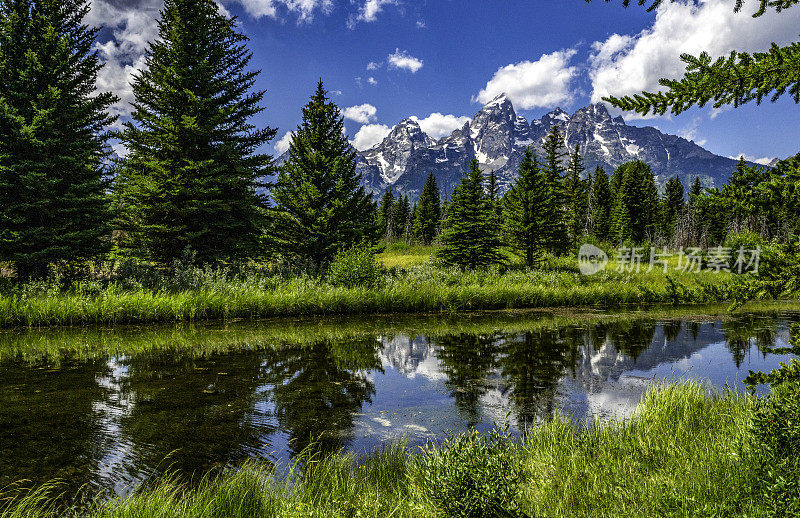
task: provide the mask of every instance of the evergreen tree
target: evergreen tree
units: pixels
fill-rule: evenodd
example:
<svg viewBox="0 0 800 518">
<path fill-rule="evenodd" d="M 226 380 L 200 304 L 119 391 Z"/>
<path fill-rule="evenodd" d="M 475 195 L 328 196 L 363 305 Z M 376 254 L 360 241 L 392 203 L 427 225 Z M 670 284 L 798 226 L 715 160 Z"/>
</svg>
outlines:
<svg viewBox="0 0 800 518">
<path fill-rule="evenodd" d="M 101 65 L 94 47 L 98 30 L 89 28 L 82 23 L 90 8 L 86 0 L 0 0 L 0 208 L 0 260 L 12 261 L 20 278 L 46 275 L 49 263 L 93 259 L 107 250 L 110 231 L 104 167 L 106 134 L 104 128 L 115 120 L 106 111 L 117 100 L 111 93 L 96 93 L 96 78 Z"/>
<path fill-rule="evenodd" d="M 393 233 L 391 237 L 394 240 L 407 238 L 407 232 L 411 210 L 409 199 L 406 195 L 403 195 L 398 197 L 394 207 L 392 218 L 392 225 Z"/>
<path fill-rule="evenodd" d="M 430 173 L 423 188 L 417 207 L 417 211 L 414 220 L 414 234 L 426 245 L 430 245 L 436 234 L 441 218 L 441 210 L 439 190 L 434 175 Z"/>
<path fill-rule="evenodd" d="M 505 233 L 512 249 L 523 256 L 528 267 L 533 267 L 545 250 L 549 233 L 548 225 L 553 216 L 546 212 L 553 208 L 550 202 L 552 195 L 545 174 L 540 167 L 538 161 L 530 149 L 526 149 L 519 170 L 519 178 L 517 182 L 509 191 L 504 199 L 505 212 L 503 220 Z"/>
<path fill-rule="evenodd" d="M 554 208 L 546 212 L 552 217 L 547 226 L 549 230 L 548 242 L 548 249 L 556 253 L 565 251 L 568 247 L 566 210 L 567 198 L 565 190 L 563 159 L 569 155 L 564 148 L 564 138 L 558 126 L 554 124 L 543 145 L 545 154 L 543 168 L 551 193 L 551 202 Z"/>
<path fill-rule="evenodd" d="M 258 72 L 246 70 L 253 55 L 246 48 L 247 37 L 236 31 L 236 21 L 221 13 L 213 0 L 166 0 L 159 24 L 159 38 L 150 43 L 145 56 L 146 68 L 135 76 L 132 85 L 135 98 L 132 122 L 126 124 L 120 138 L 129 151 L 117 183 L 118 202 L 123 215 L 121 226 L 130 236 L 130 245 L 143 250 L 154 260 L 166 262 L 178 257 L 186 247 L 192 247 L 201 263 L 248 257 L 258 253 L 263 229 L 266 197 L 256 189 L 267 187 L 261 178 L 273 173 L 272 158 L 255 151 L 274 137 L 276 130 L 270 128 L 256 129 L 250 119 L 264 109 L 259 105 L 265 92 L 252 91 Z"/>
<path fill-rule="evenodd" d="M 494 216 L 496 224 L 500 224 L 502 217 L 502 206 L 500 202 L 501 200 L 499 193 L 499 188 L 494 170 L 490 171 L 487 192 Z"/>
<path fill-rule="evenodd" d="M 602 241 L 606 241 L 610 238 L 611 216 L 611 211 L 613 203 L 613 198 L 608 176 L 602 168 L 598 166 L 592 178 L 590 200 L 591 211 L 589 217 L 591 227 L 593 235 Z"/>
<path fill-rule="evenodd" d="M 572 243 L 577 243 L 583 234 L 586 228 L 587 214 L 589 201 L 588 182 L 582 179 L 581 177 L 585 170 L 583 159 L 578 145 L 573 152 L 569 154 L 570 159 L 565 180 L 565 190 L 567 202 L 567 216 L 569 237 Z"/>
<path fill-rule="evenodd" d="M 395 199 L 391 187 L 385 192 L 381 200 L 377 215 L 377 224 L 379 236 L 388 240 L 388 234 L 391 229 L 391 223 L 394 207 Z"/>
<path fill-rule="evenodd" d="M 470 170 L 462 175 L 461 182 L 454 190 L 446 214 L 443 231 L 440 240 L 442 245 L 436 254 L 446 263 L 457 265 L 463 268 L 474 268 L 498 264 L 504 260 L 500 250 L 502 245 L 497 233 L 497 229 L 493 221 L 493 209 L 482 182 L 483 176 L 476 158 L 470 162 Z"/>
<path fill-rule="evenodd" d="M 665 88 L 656 93 L 644 92 L 619 98 L 613 96 L 603 97 L 607 102 L 626 111 L 636 111 L 642 115 L 671 113 L 677 115 L 695 106 L 704 106 L 711 101 L 716 109 L 731 104 L 737 107 L 754 100 L 758 105 L 767 97 L 774 102 L 788 92 L 796 104 L 800 102 L 800 76 L 797 72 L 797 63 L 800 59 L 800 43 L 795 42 L 783 47 L 773 43 L 768 51 L 752 53 L 732 51 L 728 56 L 714 59 L 704 51 L 697 57 L 686 54 L 680 56 L 687 66 L 685 76 L 678 80 L 661 78 L 660 83 Z M 799 0 L 759 0 L 759 8 L 753 17 L 760 17 L 770 9 L 780 12 L 795 6 Z M 665 0 L 651 0 L 648 10 L 655 10 Z M 744 0 L 737 0 L 734 4 L 736 12 L 742 7 Z M 636 0 L 639 5 L 646 5 L 648 0 Z M 631 0 L 623 0 L 622 4 L 627 7 Z"/>
<path fill-rule="evenodd" d="M 678 177 L 673 177 L 666 181 L 663 204 L 663 231 L 666 238 L 671 240 L 674 237 L 676 226 L 684 210 L 684 191 L 683 186 Z"/>
<path fill-rule="evenodd" d="M 317 266 L 329 262 L 338 250 L 365 240 L 373 240 L 377 231 L 370 215 L 372 203 L 360 184 L 356 168 L 356 153 L 343 133 L 343 118 L 338 107 L 328 97 L 321 80 L 310 100 L 303 109 L 302 123 L 292 135 L 288 160 L 281 169 L 272 195 L 276 203 L 276 239 L 283 252 L 312 260 Z"/>
<path fill-rule="evenodd" d="M 652 239 L 656 226 L 655 213 L 658 207 L 658 195 L 653 173 L 648 165 L 640 161 L 636 161 L 621 165 L 614 173 L 619 180 L 619 186 L 615 195 L 614 206 L 612 210 L 612 239 L 620 243 L 630 239 L 637 243 L 641 243 L 647 239 Z"/>
</svg>

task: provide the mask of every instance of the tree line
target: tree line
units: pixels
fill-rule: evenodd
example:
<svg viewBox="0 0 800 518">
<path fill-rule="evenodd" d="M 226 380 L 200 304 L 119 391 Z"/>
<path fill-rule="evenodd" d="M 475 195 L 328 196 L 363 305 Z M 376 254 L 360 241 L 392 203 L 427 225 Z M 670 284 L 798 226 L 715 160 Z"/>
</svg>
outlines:
<svg viewBox="0 0 800 518">
<path fill-rule="evenodd" d="M 568 151 L 557 126 L 548 134 L 541 159 L 528 150 L 519 166 L 519 180 L 501 197 L 494 172 L 485 175 L 474 160 L 449 200 L 442 201 L 434 176 L 429 174 L 418 202 L 388 190 L 378 205 L 359 183 L 355 152 L 343 132 L 343 116 L 320 82 L 302 110 L 301 124 L 293 131 L 286 162 L 279 167 L 260 149 L 275 137 L 277 129 L 255 126 L 252 118 L 263 111 L 264 92 L 254 87 L 259 72 L 250 69 L 251 54 L 234 18 L 223 16 L 214 0 L 167 0 L 158 23 L 158 38 L 147 46 L 144 69 L 134 75 L 131 85 L 134 97 L 131 118 L 115 131 L 108 130 L 117 120 L 108 111 L 119 100 L 113 93 L 96 91 L 96 78 L 101 65 L 95 46 L 98 30 L 82 24 L 90 8 L 85 0 L 0 0 L 0 260 L 13 263 L 19 278 L 45 276 L 52 264 L 79 264 L 105 257 L 133 257 L 165 265 L 190 250 L 205 264 L 283 255 L 325 267 L 339 250 L 364 242 L 415 240 L 425 244 L 440 241 L 440 257 L 446 262 L 472 267 L 503 261 L 505 249 L 518 253 L 531 267 L 545 254 L 564 254 L 588 236 L 602 242 L 716 243 L 731 232 L 752 231 L 766 238 L 781 238 L 797 230 L 799 166 L 791 159 L 772 169 L 751 168 L 741 161 L 727 186 L 706 191 L 696 179 L 687 197 L 678 178 L 669 179 L 661 196 L 651 169 L 641 161 L 623 164 L 609 176 L 600 168 L 587 175 L 579 149 Z M 126 149 L 125 156 L 109 164 L 108 143 L 113 137 Z"/>
</svg>

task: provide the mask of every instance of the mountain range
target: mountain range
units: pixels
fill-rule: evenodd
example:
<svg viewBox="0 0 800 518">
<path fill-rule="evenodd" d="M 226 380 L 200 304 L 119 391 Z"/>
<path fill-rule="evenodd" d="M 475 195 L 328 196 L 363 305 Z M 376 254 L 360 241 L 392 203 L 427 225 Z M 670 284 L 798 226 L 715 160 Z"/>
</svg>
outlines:
<svg viewBox="0 0 800 518">
<path fill-rule="evenodd" d="M 365 188 L 377 197 L 390 187 L 395 193 L 406 194 L 414 201 L 418 198 L 429 173 L 433 173 L 444 197 L 459 183 L 462 172 L 466 171 L 472 158 L 477 158 L 484 173 L 494 170 L 502 193 L 516 181 L 518 167 L 525 149 L 531 146 L 539 156 L 543 156 L 542 144 L 553 125 L 560 126 L 568 151 L 579 145 L 588 172 L 593 172 L 598 165 L 609 174 L 618 166 L 629 161 L 642 160 L 651 166 L 660 187 L 672 176 L 678 176 L 687 188 L 698 176 L 705 187 L 721 186 L 737 166 L 735 160 L 714 154 L 690 140 L 664 133 L 653 127 L 628 126 L 621 116 L 612 118 L 604 104 L 593 104 L 575 111 L 572 115 L 558 108 L 531 122 L 516 113 L 512 103 L 505 95 L 500 95 L 482 107 L 468 123 L 439 140 L 435 140 L 425 133 L 414 118 L 407 118 L 398 123 L 380 143 L 367 150 L 358 152 L 357 168 Z"/>
</svg>

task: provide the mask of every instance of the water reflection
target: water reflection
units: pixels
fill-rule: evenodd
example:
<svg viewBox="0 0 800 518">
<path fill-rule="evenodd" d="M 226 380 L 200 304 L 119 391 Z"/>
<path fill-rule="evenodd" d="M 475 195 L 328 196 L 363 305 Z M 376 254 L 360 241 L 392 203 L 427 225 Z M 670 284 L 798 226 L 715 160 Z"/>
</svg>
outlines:
<svg viewBox="0 0 800 518">
<path fill-rule="evenodd" d="M 194 358 L 163 352 L 62 364 L 58 369 L 6 361 L 0 363 L 0 487 L 22 478 L 38 483 L 58 477 L 68 482 L 68 495 L 82 486 L 106 488 L 119 493 L 170 468 L 189 480 L 219 468 L 235 466 L 251 456 L 284 463 L 310 445 L 325 452 L 347 447 L 361 452 L 389 438 L 407 437 L 411 445 L 472 427 L 485 431 L 498 424 L 518 431 L 558 413 L 580 421 L 595 417 L 627 417 L 652 380 L 698 378 L 719 387 L 729 384 L 740 388 L 747 371 L 773 368 L 784 357 L 766 354 L 766 348 L 789 343 L 789 322 L 798 320 L 797 313 L 777 316 L 749 315 L 726 321 L 667 320 L 660 322 L 644 319 L 509 332 L 372 335 L 355 339 L 319 340 L 308 344 Z"/>
</svg>

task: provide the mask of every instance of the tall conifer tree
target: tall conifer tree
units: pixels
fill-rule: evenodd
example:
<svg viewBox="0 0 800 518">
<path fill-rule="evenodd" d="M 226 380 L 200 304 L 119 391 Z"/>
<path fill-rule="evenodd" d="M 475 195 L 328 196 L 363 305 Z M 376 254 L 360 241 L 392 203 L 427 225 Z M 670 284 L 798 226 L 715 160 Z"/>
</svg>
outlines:
<svg viewBox="0 0 800 518">
<path fill-rule="evenodd" d="M 447 211 L 440 240 L 443 246 L 436 253 L 444 262 L 466 268 L 476 268 L 497 264 L 503 261 L 501 250 L 502 243 L 498 237 L 491 204 L 483 185 L 483 175 L 476 160 L 472 159 L 469 171 L 464 173 L 460 184 L 454 190 Z"/>
<path fill-rule="evenodd" d="M 552 219 L 548 223 L 549 234 L 548 239 L 548 249 L 556 253 L 564 252 L 568 248 L 567 221 L 567 215 L 566 211 L 567 199 L 564 181 L 564 160 L 568 155 L 564 147 L 564 138 L 558 126 L 554 125 L 546 138 L 543 147 L 545 153 L 544 162 L 542 167 L 548 182 L 551 193 L 551 202 L 554 208 L 547 211 Z"/>
<path fill-rule="evenodd" d="M 303 109 L 302 123 L 293 134 L 289 149 L 289 158 L 280 171 L 272 196 L 277 204 L 276 225 L 276 241 L 283 253 L 309 259 L 319 266 L 327 263 L 339 249 L 350 246 L 363 240 L 374 240 L 377 232 L 371 213 L 372 207 L 369 196 L 359 184 L 359 177 L 356 171 L 356 153 L 343 133 L 343 118 L 339 109 L 328 97 L 321 80 L 310 100 Z"/>
<path fill-rule="evenodd" d="M 377 221 L 378 231 L 380 237 L 388 240 L 388 232 L 391 231 L 391 223 L 394 207 L 395 199 L 391 188 L 388 188 L 384 193 L 378 208 Z"/>
<path fill-rule="evenodd" d="M 590 200 L 591 211 L 589 217 L 592 234 L 603 242 L 609 239 L 611 220 L 611 213 L 613 202 L 613 197 L 608 176 L 603 168 L 597 167 L 592 179 L 591 187 Z"/>
<path fill-rule="evenodd" d="M 110 230 L 104 166 L 106 134 L 105 127 L 114 121 L 106 110 L 117 100 L 111 93 L 96 93 L 96 78 L 101 65 L 94 47 L 98 30 L 85 27 L 83 20 L 90 10 L 86 0 L 0 0 L 0 260 L 13 261 L 20 278 L 45 275 L 50 263 L 96 258 L 107 249 Z"/>
<path fill-rule="evenodd" d="M 439 190 L 434 175 L 430 173 L 423 188 L 417 207 L 414 223 L 414 227 L 415 235 L 426 245 L 430 245 L 436 234 L 441 218 L 441 210 Z"/>
<path fill-rule="evenodd" d="M 588 182 L 581 178 L 585 170 L 583 159 L 578 145 L 574 150 L 569 156 L 569 163 L 567 169 L 567 175 L 565 179 L 565 191 L 567 202 L 566 213 L 567 217 L 569 237 L 574 244 L 581 238 L 586 228 L 589 197 Z"/>
<path fill-rule="evenodd" d="M 512 249 L 522 255 L 528 267 L 533 267 L 539 259 L 545 250 L 549 233 L 548 227 L 551 216 L 546 212 L 552 208 L 550 201 L 552 196 L 547 179 L 532 151 L 527 149 L 523 157 L 519 170 L 519 178 L 517 182 L 509 191 L 504 199 L 505 212 L 503 220 L 505 233 Z"/>
<path fill-rule="evenodd" d="M 675 234 L 676 226 L 684 210 L 684 192 L 683 185 L 677 177 L 672 177 L 667 182 L 665 186 L 662 215 L 663 215 L 663 226 L 662 230 L 666 238 L 671 240 Z"/>
<path fill-rule="evenodd" d="M 222 14 L 214 0 L 166 0 L 159 25 L 159 38 L 149 45 L 146 55 L 146 69 L 136 75 L 132 83 L 135 99 L 131 123 L 126 124 L 120 138 L 129 151 L 117 185 L 118 199 L 124 217 L 121 223 L 132 239 L 132 245 L 143 250 L 155 260 L 165 262 L 177 257 L 187 247 L 192 247 L 201 263 L 248 257 L 258 253 L 266 203 L 265 193 L 256 191 L 267 186 L 260 179 L 273 172 L 271 156 L 256 153 L 257 148 L 274 137 L 276 130 L 270 128 L 256 129 L 250 119 L 264 109 L 259 105 L 265 92 L 252 90 L 258 72 L 246 70 L 252 57 L 246 46 L 247 38 L 236 30 L 236 21 Z"/>
</svg>

